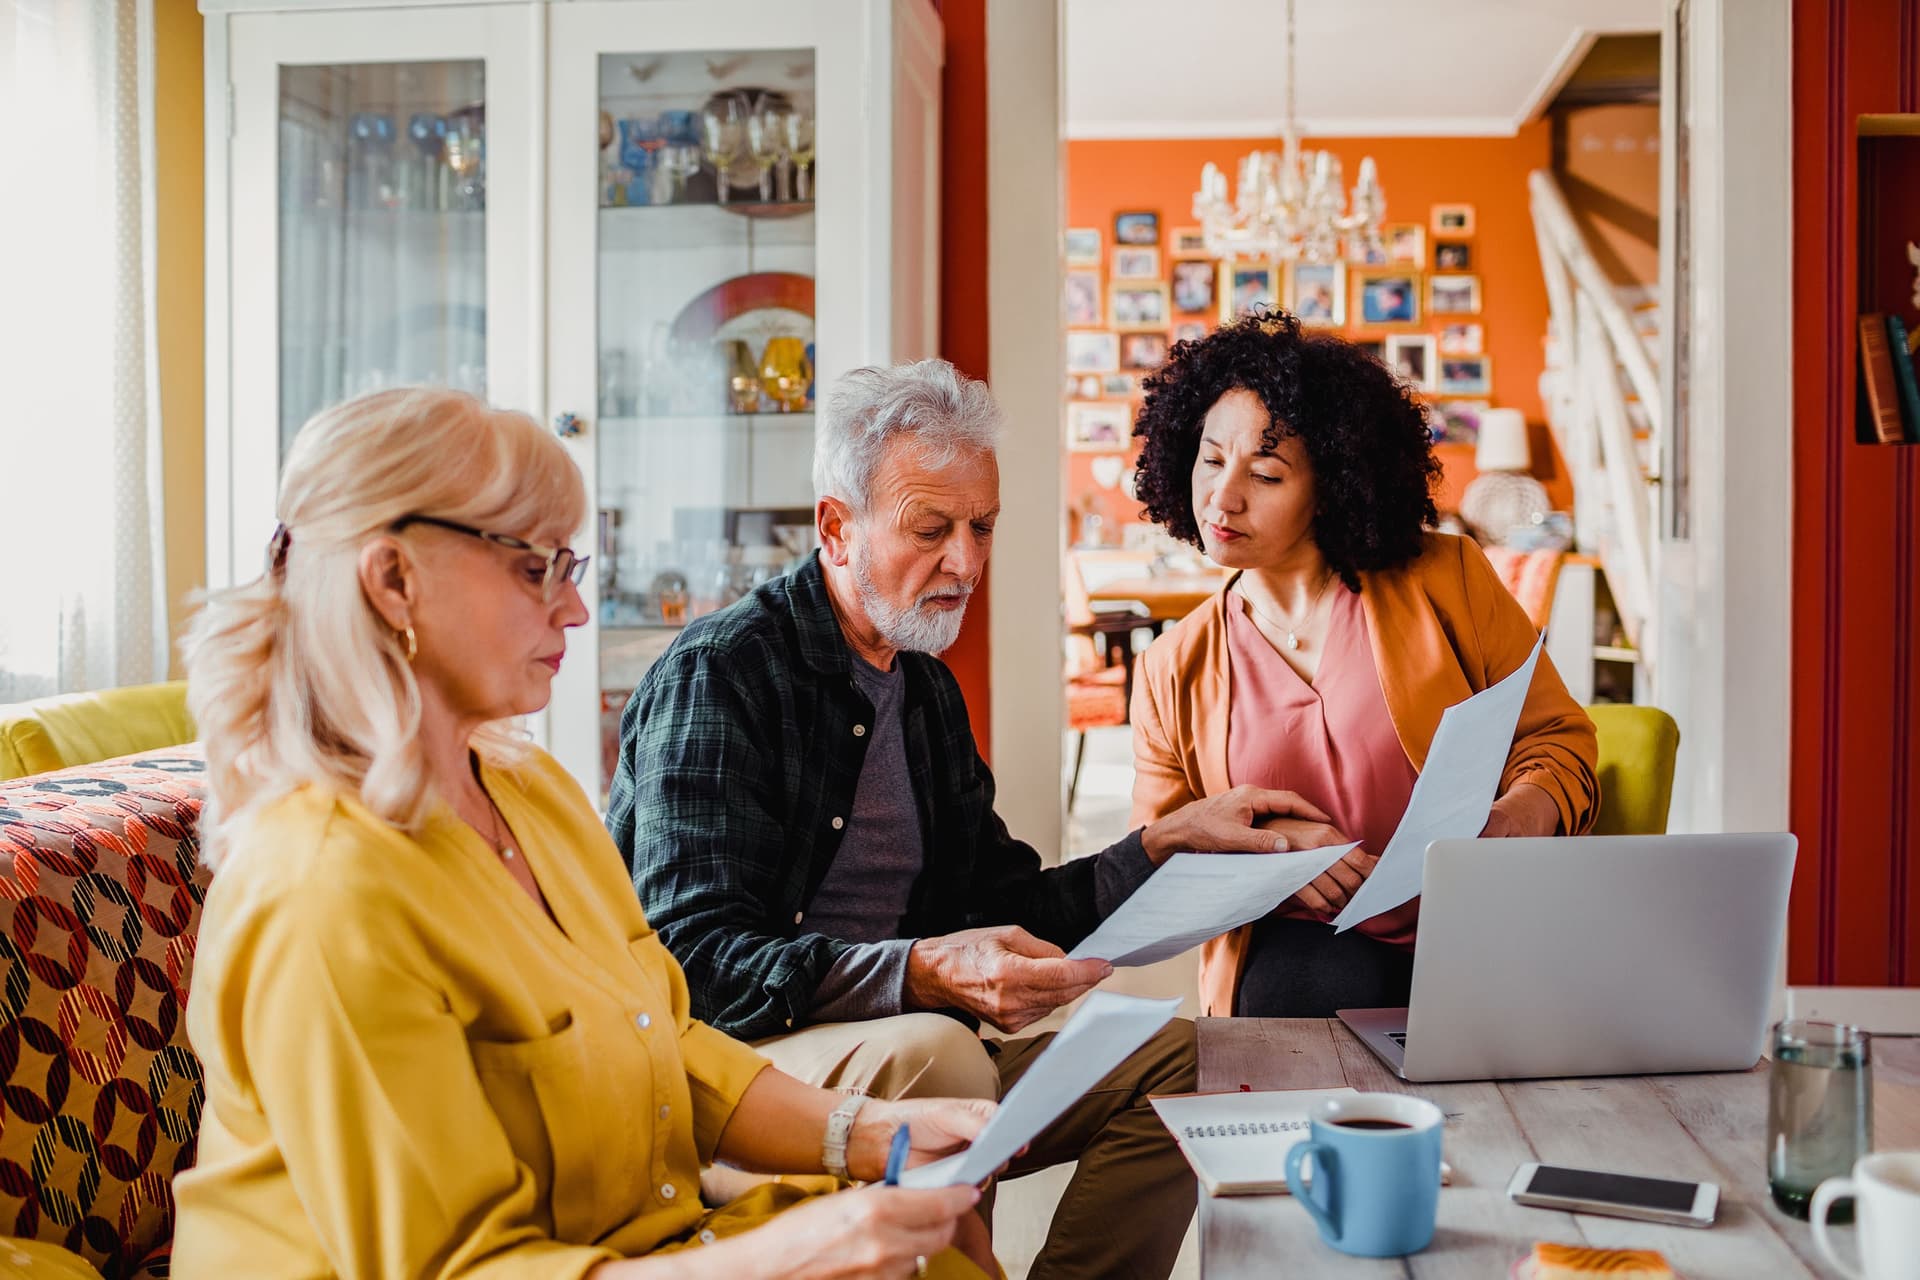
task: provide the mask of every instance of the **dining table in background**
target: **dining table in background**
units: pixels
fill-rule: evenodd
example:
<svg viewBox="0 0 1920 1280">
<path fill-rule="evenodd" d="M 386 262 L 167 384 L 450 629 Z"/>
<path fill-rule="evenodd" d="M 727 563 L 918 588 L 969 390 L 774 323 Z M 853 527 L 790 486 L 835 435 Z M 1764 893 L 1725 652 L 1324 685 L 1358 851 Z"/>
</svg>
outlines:
<svg viewBox="0 0 1920 1280">
<path fill-rule="evenodd" d="M 1265 1280 L 1278 1274 L 1460 1280 L 1498 1280 L 1539 1241 L 1659 1250 L 1686 1280 L 1801 1280 L 1833 1274 L 1816 1252 L 1809 1226 L 1782 1213 L 1770 1201 L 1765 1160 L 1768 1088 L 1767 1062 L 1743 1072 L 1680 1075 L 1421 1084 L 1402 1082 L 1337 1019 L 1200 1018 L 1197 1023 L 1201 1092 L 1334 1088 L 1411 1093 L 1436 1102 L 1446 1114 L 1445 1154 L 1454 1176 L 1441 1192 L 1437 1233 L 1427 1250 L 1402 1258 L 1352 1258 L 1324 1244 L 1307 1212 L 1287 1196 L 1200 1197 L 1201 1273 L 1203 1280 Z M 1714 1226 L 1698 1229 L 1525 1207 L 1508 1200 L 1505 1189 L 1517 1166 L 1532 1161 L 1717 1183 L 1722 1193 Z M 1920 1149 L 1920 1039 L 1884 1038 L 1872 1043 L 1876 1150 Z M 1843 1251 L 1852 1256 L 1852 1227 L 1837 1229 Z"/>
<path fill-rule="evenodd" d="M 1230 575 L 1225 569 L 1118 578 L 1087 589 L 1089 603 L 1095 610 L 1136 601 L 1145 607 L 1146 618 L 1142 625 L 1150 623 L 1156 631 L 1167 623 L 1180 620 L 1221 589 Z"/>
</svg>

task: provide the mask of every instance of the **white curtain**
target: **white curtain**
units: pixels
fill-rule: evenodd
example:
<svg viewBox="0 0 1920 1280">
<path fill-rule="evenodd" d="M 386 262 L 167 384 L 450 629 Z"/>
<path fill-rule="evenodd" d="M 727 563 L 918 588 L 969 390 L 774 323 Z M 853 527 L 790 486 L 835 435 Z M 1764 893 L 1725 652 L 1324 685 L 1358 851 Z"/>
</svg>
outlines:
<svg viewBox="0 0 1920 1280">
<path fill-rule="evenodd" d="M 0 703 L 60 692 L 164 679 L 168 660 L 163 557 L 159 408 L 155 360 L 152 0 L 0 0 L 0 532 L 7 567 L 0 575 Z"/>
</svg>

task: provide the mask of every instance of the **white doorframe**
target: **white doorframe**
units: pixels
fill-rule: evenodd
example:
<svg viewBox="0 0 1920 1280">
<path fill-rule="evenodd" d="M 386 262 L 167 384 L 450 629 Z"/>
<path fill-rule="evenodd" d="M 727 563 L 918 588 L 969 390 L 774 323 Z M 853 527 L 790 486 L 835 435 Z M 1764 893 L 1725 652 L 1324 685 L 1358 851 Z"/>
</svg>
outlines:
<svg viewBox="0 0 1920 1280">
<path fill-rule="evenodd" d="M 1683 727 L 1672 827 L 1686 831 L 1784 830 L 1788 820 L 1791 721 L 1792 303 L 1790 0 L 1686 0 L 1683 76 L 1690 134 L 1689 177 L 1668 217 L 1686 217 L 1691 239 L 1691 296 L 1673 304 L 1688 309 L 1692 499 L 1690 538 L 1662 544 L 1659 699 Z"/>
<path fill-rule="evenodd" d="M 996 808 L 1015 835 L 1030 842 L 1051 862 L 1063 850 L 1062 731 L 1065 721 L 1061 627 L 1064 477 L 1060 422 L 1062 352 L 1060 230 L 1063 224 L 1062 17 L 1059 0 L 988 0 L 986 17 L 988 106 L 989 362 L 991 385 L 1009 423 L 1000 450 L 1002 512 L 990 572 L 991 757 L 998 790 Z"/>
</svg>

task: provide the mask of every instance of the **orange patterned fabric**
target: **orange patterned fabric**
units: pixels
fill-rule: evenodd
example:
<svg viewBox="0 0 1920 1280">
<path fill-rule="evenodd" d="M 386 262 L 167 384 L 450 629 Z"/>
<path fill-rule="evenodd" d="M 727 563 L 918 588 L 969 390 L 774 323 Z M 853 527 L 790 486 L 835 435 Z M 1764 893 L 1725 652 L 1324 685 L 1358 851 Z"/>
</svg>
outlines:
<svg viewBox="0 0 1920 1280">
<path fill-rule="evenodd" d="M 188 1047 L 184 1011 L 207 873 L 199 864 L 197 822 L 204 792 L 204 761 L 191 745 L 0 783 L 0 1234 L 60 1245 L 85 1259 L 109 1279 L 167 1275 L 165 1256 L 173 1225 L 172 1177 L 193 1162 L 203 1096 L 200 1065 Z"/>
</svg>

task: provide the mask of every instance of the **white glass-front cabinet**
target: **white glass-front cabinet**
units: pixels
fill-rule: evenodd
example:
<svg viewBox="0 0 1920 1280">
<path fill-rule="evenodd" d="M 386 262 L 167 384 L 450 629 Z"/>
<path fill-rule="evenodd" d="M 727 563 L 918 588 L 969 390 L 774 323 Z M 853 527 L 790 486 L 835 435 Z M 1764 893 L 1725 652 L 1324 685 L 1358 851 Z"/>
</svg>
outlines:
<svg viewBox="0 0 1920 1280">
<path fill-rule="evenodd" d="M 583 592 L 595 617 L 572 636 L 551 707 L 534 728 L 592 794 L 604 794 L 626 695 L 682 626 L 783 570 L 812 547 L 810 463 L 818 392 L 851 367 L 927 356 L 936 349 L 940 29 L 930 0 L 585 0 L 433 5 L 201 0 L 207 19 L 209 155 L 208 576 L 218 586 L 259 573 L 285 443 L 316 409 L 375 387 L 421 382 L 458 386 L 533 415 L 563 436 L 584 474 L 596 514 L 574 543 L 595 559 Z"/>
</svg>

